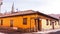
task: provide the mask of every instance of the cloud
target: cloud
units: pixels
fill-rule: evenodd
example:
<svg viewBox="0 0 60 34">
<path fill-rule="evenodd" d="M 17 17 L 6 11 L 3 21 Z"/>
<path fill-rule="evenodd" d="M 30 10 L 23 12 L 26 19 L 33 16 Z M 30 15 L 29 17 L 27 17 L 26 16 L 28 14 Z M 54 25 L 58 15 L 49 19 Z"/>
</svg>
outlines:
<svg viewBox="0 0 60 34">
<path fill-rule="evenodd" d="M 14 5 L 15 9 L 18 8 L 20 10 L 29 10 L 27 9 L 37 10 L 44 13 L 49 14 L 53 13 L 57 14 L 60 13 L 59 10 L 60 12 L 60 0 L 4 0 L 3 1 L 4 4 L 2 6 L 2 11 L 6 11 L 4 10 L 10 11 L 11 9 L 11 8 L 13 1 L 14 1 Z"/>
</svg>

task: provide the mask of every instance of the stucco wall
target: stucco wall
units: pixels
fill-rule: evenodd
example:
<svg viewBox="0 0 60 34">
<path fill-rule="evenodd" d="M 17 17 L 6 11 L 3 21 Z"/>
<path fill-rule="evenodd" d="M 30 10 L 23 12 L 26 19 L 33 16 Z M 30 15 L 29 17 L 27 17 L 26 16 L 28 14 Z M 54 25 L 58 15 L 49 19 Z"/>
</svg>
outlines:
<svg viewBox="0 0 60 34">
<path fill-rule="evenodd" d="M 42 30 L 48 30 L 52 29 L 52 26 L 50 24 L 50 20 L 48 26 L 46 23 L 46 19 L 42 19 Z"/>
<path fill-rule="evenodd" d="M 22 28 L 26 29 L 24 28 L 30 28 L 30 25 L 32 29 L 33 28 L 35 24 L 34 25 L 34 20 L 30 18 L 32 18 L 36 16 L 34 15 L 28 15 L 26 16 L 21 16 L 13 17 L 1 18 L 0 21 L 2 18 L 3 22 L 3 25 L 1 25 L 1 24 L 0 22 L 0 26 L 2 26 L 6 27 L 4 26 L 9 27 L 10 27 L 10 20 L 13 20 L 13 26 L 15 27 Z M 27 18 L 27 25 L 23 25 L 23 18 Z M 31 22 L 31 26 L 30 24 Z"/>
<path fill-rule="evenodd" d="M 55 29 L 56 29 L 60 28 L 60 24 L 59 26 L 58 21 L 56 21 L 56 26 L 54 23 Z"/>
</svg>

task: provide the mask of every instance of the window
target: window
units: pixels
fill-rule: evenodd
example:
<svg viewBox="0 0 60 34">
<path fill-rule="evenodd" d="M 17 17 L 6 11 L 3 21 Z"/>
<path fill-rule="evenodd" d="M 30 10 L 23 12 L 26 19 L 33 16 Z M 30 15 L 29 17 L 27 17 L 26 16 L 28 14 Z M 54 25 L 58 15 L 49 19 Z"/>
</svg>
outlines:
<svg viewBox="0 0 60 34">
<path fill-rule="evenodd" d="M 46 25 L 49 25 L 48 19 L 46 19 Z"/>
<path fill-rule="evenodd" d="M 1 25 L 3 25 L 3 20 L 1 20 Z"/>
<path fill-rule="evenodd" d="M 13 27 L 13 20 L 10 20 L 10 27 Z"/>
<path fill-rule="evenodd" d="M 27 25 L 27 18 L 23 18 L 23 24 L 26 25 Z"/>
</svg>

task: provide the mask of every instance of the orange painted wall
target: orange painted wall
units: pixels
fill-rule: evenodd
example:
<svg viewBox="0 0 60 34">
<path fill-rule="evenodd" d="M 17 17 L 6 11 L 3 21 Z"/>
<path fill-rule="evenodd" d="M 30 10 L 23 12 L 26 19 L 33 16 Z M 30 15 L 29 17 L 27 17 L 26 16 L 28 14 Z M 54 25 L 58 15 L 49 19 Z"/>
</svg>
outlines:
<svg viewBox="0 0 60 34">
<path fill-rule="evenodd" d="M 6 27 L 4 26 L 9 27 L 10 27 L 10 20 L 13 20 L 13 25 L 14 27 L 23 28 L 30 28 L 30 25 L 32 29 L 34 26 L 34 19 L 30 19 L 36 16 L 34 15 L 27 15 L 25 16 L 21 16 L 13 17 L 1 18 L 0 21 L 2 18 L 3 22 L 3 25 L 1 25 L 1 24 L 0 22 L 0 26 L 2 26 Z M 23 18 L 27 18 L 27 25 L 23 25 Z M 31 22 L 31 26 L 30 24 Z"/>
</svg>

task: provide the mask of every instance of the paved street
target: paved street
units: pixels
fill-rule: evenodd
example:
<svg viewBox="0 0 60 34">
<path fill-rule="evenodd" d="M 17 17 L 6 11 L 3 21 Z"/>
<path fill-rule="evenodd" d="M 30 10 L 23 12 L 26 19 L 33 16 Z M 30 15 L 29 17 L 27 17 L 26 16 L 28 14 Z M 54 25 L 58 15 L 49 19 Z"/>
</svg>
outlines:
<svg viewBox="0 0 60 34">
<path fill-rule="evenodd" d="M 58 32 L 54 32 L 52 33 L 52 32 L 48 34 L 59 34 L 60 34 L 60 31 L 56 31 Z"/>
<path fill-rule="evenodd" d="M 8 33 L 10 32 L 6 33 L 7 34 L 34 34 L 34 33 L 26 33 L 14 32 L 12 32 Z M 56 31 L 58 32 L 52 32 L 48 34 L 60 34 L 60 31 Z M 36 33 L 35 34 L 39 34 L 40 33 Z M 0 34 L 4 34 L 2 33 L 0 33 Z"/>
<path fill-rule="evenodd" d="M 51 30 L 50 31 L 45 31 L 46 32 L 22 33 L 18 31 L 11 31 L 11 30 L 0 30 L 0 34 L 40 34 L 43 33 L 43 34 L 46 34 L 47 32 L 50 32 L 50 33 L 47 34 L 60 34 L 60 29 L 57 30 L 52 30 L 52 32 L 50 32 Z M 59 30 L 59 31 L 58 30 Z M 54 32 L 55 31 L 55 32 Z"/>
<path fill-rule="evenodd" d="M 15 32 L 11 32 L 9 33 L 5 33 L 8 34 L 35 34 L 33 33 L 25 33 Z M 60 31 L 56 31 L 58 32 L 52 32 L 47 34 L 60 34 Z M 37 34 L 41 34 L 39 33 L 34 33 Z"/>
</svg>

